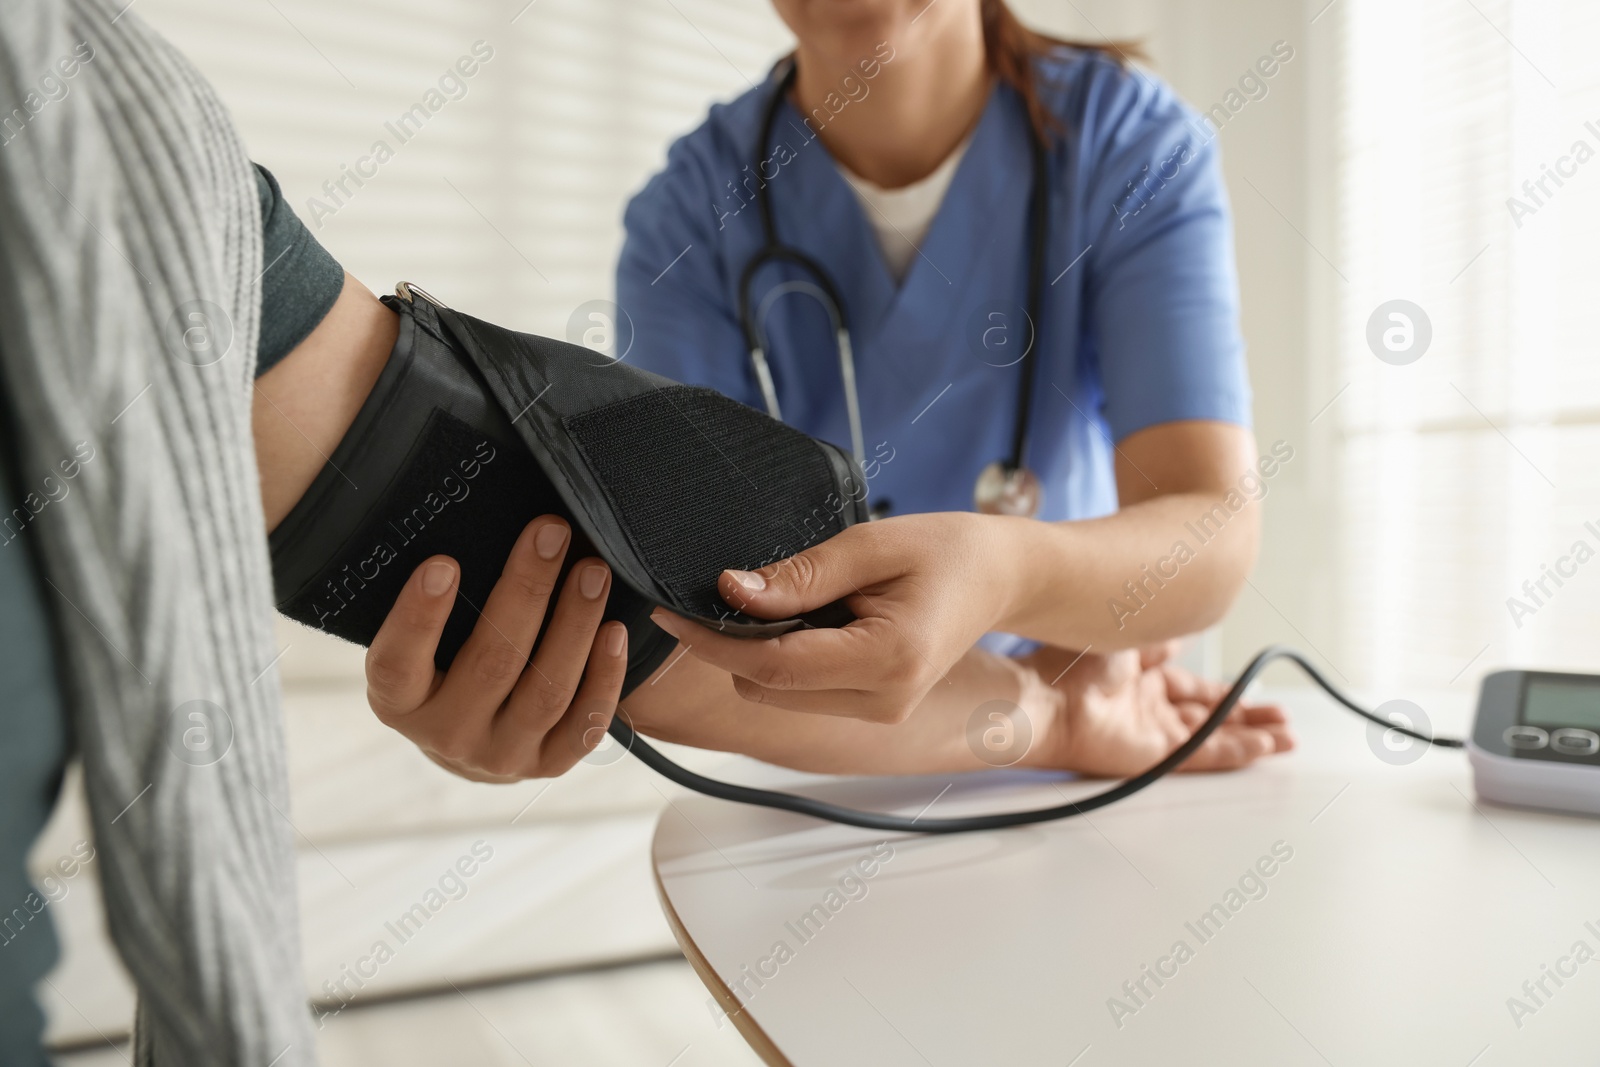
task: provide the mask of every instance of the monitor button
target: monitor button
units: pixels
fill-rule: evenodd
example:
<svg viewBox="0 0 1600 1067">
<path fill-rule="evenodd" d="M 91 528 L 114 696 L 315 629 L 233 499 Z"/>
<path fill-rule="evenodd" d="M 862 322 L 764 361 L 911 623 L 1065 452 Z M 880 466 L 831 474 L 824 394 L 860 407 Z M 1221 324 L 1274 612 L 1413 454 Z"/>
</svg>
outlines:
<svg viewBox="0 0 1600 1067">
<path fill-rule="evenodd" d="M 1557 729 L 1550 737 L 1550 747 L 1566 755 L 1590 755 L 1600 751 L 1600 734 L 1590 730 L 1574 728 Z"/>
<path fill-rule="evenodd" d="M 1549 736 L 1545 730 L 1536 726 L 1514 725 L 1504 730 L 1503 739 L 1510 748 L 1518 750 L 1534 750 L 1544 748 L 1549 742 Z"/>
</svg>

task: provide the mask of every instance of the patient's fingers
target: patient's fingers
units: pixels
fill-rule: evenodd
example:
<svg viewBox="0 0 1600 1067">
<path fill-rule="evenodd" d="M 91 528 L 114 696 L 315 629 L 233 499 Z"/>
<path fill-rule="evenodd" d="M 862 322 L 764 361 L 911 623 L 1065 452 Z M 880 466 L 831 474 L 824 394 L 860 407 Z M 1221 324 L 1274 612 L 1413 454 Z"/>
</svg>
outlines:
<svg viewBox="0 0 1600 1067">
<path fill-rule="evenodd" d="M 1259 723 L 1247 724 L 1231 715 L 1178 770 L 1184 771 L 1215 771 L 1236 769 L 1267 755 L 1289 751 L 1295 747 L 1295 739 L 1279 708 L 1254 706 L 1248 710 L 1261 713 Z"/>
<path fill-rule="evenodd" d="M 1197 772 L 1236 769 L 1279 750 L 1278 739 L 1266 730 L 1241 726 L 1228 726 L 1213 733 L 1188 760 L 1179 766 L 1178 771 Z"/>
<path fill-rule="evenodd" d="M 1227 694 L 1229 686 L 1221 682 L 1199 676 L 1173 663 L 1164 663 L 1160 667 L 1166 680 L 1169 697 L 1172 701 L 1193 700 L 1213 706 Z"/>
<path fill-rule="evenodd" d="M 1205 705 L 1191 701 L 1178 701 L 1173 705 L 1180 719 L 1191 732 L 1200 727 L 1209 716 L 1213 709 Z"/>
<path fill-rule="evenodd" d="M 454 602 L 459 572 L 453 560 L 443 556 L 436 556 L 422 563 L 408 580 L 370 646 L 365 661 L 369 704 L 381 719 L 407 714 L 421 706 L 435 689 L 441 677 L 434 667 L 434 654 Z"/>
<path fill-rule="evenodd" d="M 1289 720 L 1287 712 L 1280 705 L 1260 705 L 1251 704 L 1237 706 L 1228 718 L 1241 721 L 1249 725 L 1264 726 L 1275 724 L 1286 724 Z"/>
<path fill-rule="evenodd" d="M 1274 752 L 1290 751 L 1297 746 L 1292 730 L 1287 723 L 1272 723 L 1256 727 L 1265 731 L 1273 738 L 1275 745 Z"/>
<path fill-rule="evenodd" d="M 1293 736 L 1285 710 L 1275 705 L 1251 705 L 1238 705 L 1218 728 L 1218 732 L 1247 727 L 1264 731 L 1274 739 L 1274 752 L 1286 751 L 1294 747 Z M 1214 705 L 1183 701 L 1173 705 L 1180 719 L 1189 731 L 1198 730 L 1214 711 Z"/>
</svg>

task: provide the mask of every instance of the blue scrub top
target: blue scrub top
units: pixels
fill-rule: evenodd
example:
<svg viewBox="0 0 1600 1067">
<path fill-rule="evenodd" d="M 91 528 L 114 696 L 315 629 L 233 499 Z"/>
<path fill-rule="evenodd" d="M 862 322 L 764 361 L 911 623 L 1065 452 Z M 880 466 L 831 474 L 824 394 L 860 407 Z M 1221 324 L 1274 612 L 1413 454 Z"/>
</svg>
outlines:
<svg viewBox="0 0 1600 1067">
<path fill-rule="evenodd" d="M 862 207 L 819 137 L 786 102 L 757 169 L 755 140 L 775 83 L 770 80 L 728 104 L 714 106 L 704 124 L 671 146 L 666 167 L 628 204 L 617 301 L 633 324 L 627 361 L 678 380 L 709 386 L 760 409 L 764 407 L 738 318 L 740 272 L 765 243 L 753 183 L 766 179 L 780 239 L 822 263 L 840 292 L 852 332 L 872 500 L 890 500 L 895 514 L 973 509 L 973 486 L 983 466 L 1010 454 L 1025 343 L 1032 170 L 1027 110 L 1014 89 L 996 85 L 918 255 L 900 285 L 891 277 Z M 1250 397 L 1241 336 L 1229 210 L 1212 129 L 1160 82 L 1093 52 L 1062 48 L 1040 65 L 1042 99 L 1064 125 L 1049 147 L 1050 204 L 1032 421 L 1025 459 L 1045 484 L 1042 519 L 1083 519 L 1116 510 L 1112 443 L 1150 425 L 1196 418 L 1248 425 Z M 826 315 L 812 297 L 794 292 L 771 301 L 762 331 L 785 422 L 848 449 L 850 439 L 837 355 Z M 773 264 L 756 273 L 752 307 L 783 281 L 808 278 L 793 267 Z M 870 82 L 868 95 L 843 109 L 871 107 Z"/>
</svg>

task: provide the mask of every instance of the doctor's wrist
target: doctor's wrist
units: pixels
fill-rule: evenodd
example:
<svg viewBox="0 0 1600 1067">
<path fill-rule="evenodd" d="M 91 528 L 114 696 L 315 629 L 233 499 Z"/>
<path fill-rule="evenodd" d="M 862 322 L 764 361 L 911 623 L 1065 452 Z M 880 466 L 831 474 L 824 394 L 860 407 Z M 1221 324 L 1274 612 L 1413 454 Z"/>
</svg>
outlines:
<svg viewBox="0 0 1600 1067">
<path fill-rule="evenodd" d="M 999 594 L 999 611 L 991 629 L 1061 644 L 1054 634 L 1040 634 L 1038 623 L 1041 618 L 1055 619 L 1072 606 L 1071 582 L 1062 572 L 1062 558 L 1068 555 L 1057 542 L 1063 537 L 1070 536 L 1065 526 L 1027 518 L 1004 516 L 983 516 L 988 532 L 992 579 Z"/>
</svg>

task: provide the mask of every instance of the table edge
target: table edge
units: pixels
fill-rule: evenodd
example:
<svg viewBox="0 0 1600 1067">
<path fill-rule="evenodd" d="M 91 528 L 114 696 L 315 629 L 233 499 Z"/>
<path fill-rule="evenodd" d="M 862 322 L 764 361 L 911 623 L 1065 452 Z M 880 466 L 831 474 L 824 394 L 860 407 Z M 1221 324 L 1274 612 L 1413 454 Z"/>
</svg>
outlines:
<svg viewBox="0 0 1600 1067">
<path fill-rule="evenodd" d="M 716 972 L 692 938 L 676 911 L 665 889 L 658 863 L 652 853 L 651 868 L 652 879 L 663 914 L 682 952 L 704 985 L 718 1001 L 725 1013 L 748 1044 L 768 1067 L 794 1067 L 790 1061 L 748 1012 Z"/>
</svg>

